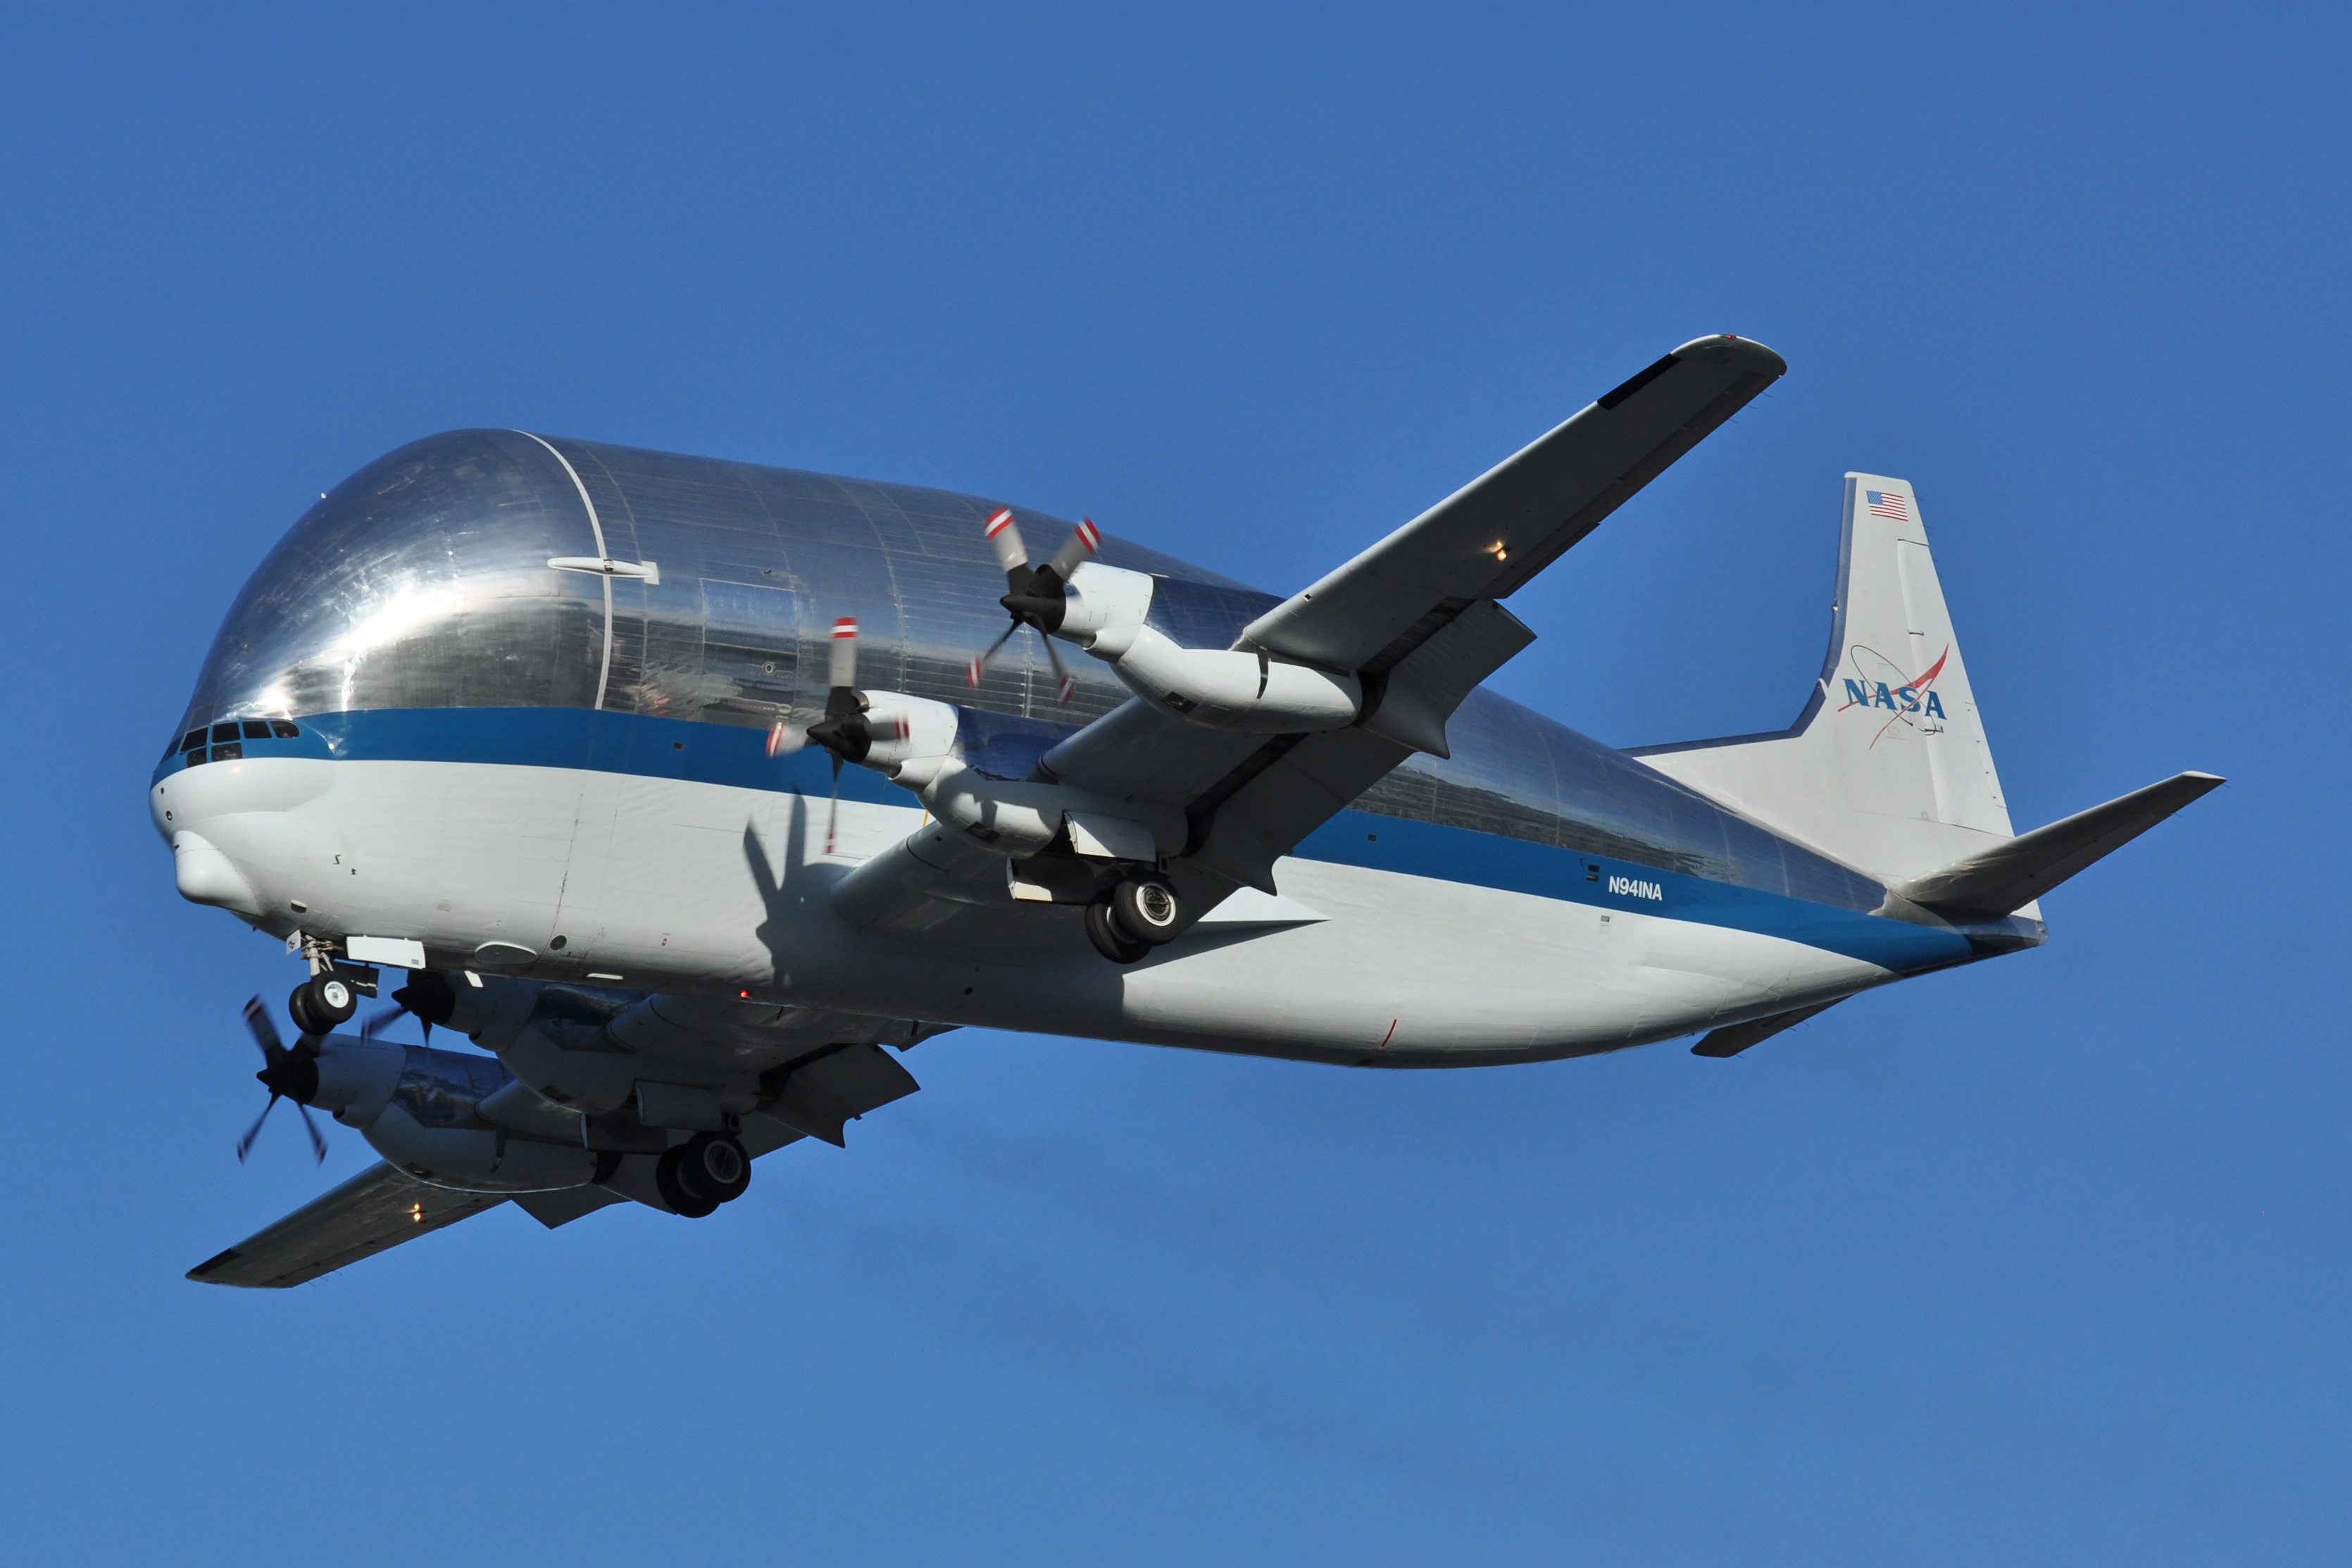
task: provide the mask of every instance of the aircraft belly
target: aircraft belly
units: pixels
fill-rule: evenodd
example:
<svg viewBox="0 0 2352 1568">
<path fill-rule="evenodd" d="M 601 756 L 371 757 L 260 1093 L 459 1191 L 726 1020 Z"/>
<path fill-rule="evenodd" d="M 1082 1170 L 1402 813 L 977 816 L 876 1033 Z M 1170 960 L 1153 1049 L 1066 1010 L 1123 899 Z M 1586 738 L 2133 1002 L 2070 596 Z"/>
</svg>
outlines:
<svg viewBox="0 0 2352 1568">
<path fill-rule="evenodd" d="M 1414 1065 L 1450 1057 L 1549 1057 L 1617 1049 L 1773 1012 L 1892 978 L 1885 969 L 1778 937 L 1362 868 L 1286 859 L 1276 872 L 1284 894 L 1330 916 L 1319 923 L 1223 938 L 1131 972 L 1125 1021 L 1139 1034 L 1174 1043 L 1205 1043 L 1201 1035 L 1229 1034 L 1237 1048 Z"/>
<path fill-rule="evenodd" d="M 1276 870 L 1283 894 L 1324 918 L 1293 925 L 1202 928 L 1131 968 L 1108 965 L 1087 945 L 1075 907 L 939 905 L 932 927 L 855 933 L 833 915 L 826 894 L 840 875 L 914 831 L 920 810 L 851 800 L 839 802 L 834 856 L 824 853 L 830 802 L 772 790 L 571 769 L 467 762 L 338 762 L 333 786 L 282 810 L 223 810 L 191 822 L 233 858 L 278 910 L 300 899 L 314 929 L 416 937 L 440 963 L 468 965 L 483 943 L 512 942 L 540 956 L 513 967 L 538 977 L 618 977 L 624 984 L 684 994 L 754 995 L 836 1011 L 1329 1061 L 1407 1065 L 1551 1057 L 1616 1049 L 1784 1010 L 1890 979 L 1885 968 L 1778 936 L 1360 866 L 1286 858 Z M 243 804 L 223 789 L 215 809 Z"/>
</svg>

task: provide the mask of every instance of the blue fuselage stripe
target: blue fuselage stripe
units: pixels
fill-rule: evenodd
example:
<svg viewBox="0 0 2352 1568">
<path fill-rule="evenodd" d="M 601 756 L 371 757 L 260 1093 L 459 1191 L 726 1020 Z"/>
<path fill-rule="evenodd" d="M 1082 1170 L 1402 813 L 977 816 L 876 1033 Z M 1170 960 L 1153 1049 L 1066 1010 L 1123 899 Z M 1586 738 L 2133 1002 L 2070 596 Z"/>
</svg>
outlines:
<svg viewBox="0 0 2352 1568">
<path fill-rule="evenodd" d="M 1784 938 L 1904 974 L 1965 961 L 1978 950 L 1960 934 L 1536 842 L 1348 809 L 1318 827 L 1291 852 L 1297 858 L 1418 876 Z M 574 768 L 772 791 L 824 796 L 835 788 L 831 757 L 816 747 L 770 758 L 763 730 L 565 707 L 381 710 L 303 716 L 299 738 L 244 741 L 247 757 L 303 756 L 340 760 L 422 761 Z M 908 794 L 866 768 L 841 769 L 841 797 L 868 803 L 907 805 Z M 158 779 L 192 764 L 174 757 L 158 767 Z"/>
</svg>

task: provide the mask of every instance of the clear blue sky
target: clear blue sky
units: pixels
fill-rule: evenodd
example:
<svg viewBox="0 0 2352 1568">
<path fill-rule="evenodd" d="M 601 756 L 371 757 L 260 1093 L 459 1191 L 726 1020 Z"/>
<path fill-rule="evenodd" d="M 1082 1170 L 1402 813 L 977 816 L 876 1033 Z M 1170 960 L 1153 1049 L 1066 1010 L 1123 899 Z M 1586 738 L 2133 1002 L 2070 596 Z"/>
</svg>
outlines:
<svg viewBox="0 0 2352 1568">
<path fill-rule="evenodd" d="M 0 26 L 0 452 L 20 698 L 5 773 L 8 1134 L 0 1142 L 0 1551 L 14 1562 L 425 1563 L 2124 1563 L 2339 1562 L 2352 1527 L 2345 955 L 2346 315 L 2347 18 L 2342 6 L 2090 7 L 1590 7 L 1174 11 L 500 7 L 15 9 Z M 1843 470 L 1914 479 L 2021 827 L 2195 766 L 2234 782 L 2050 899 L 2047 949 L 1861 998 L 1730 1063 L 1665 1046 L 1583 1062 L 1440 1074 L 1369 1074 L 1081 1041 L 959 1033 L 911 1053 L 923 1094 L 766 1165 L 747 1201 L 700 1225 L 631 1208 L 550 1235 L 510 1208 L 289 1294 L 199 1289 L 180 1272 L 373 1157 L 347 1132 L 317 1172 L 289 1121 L 240 1168 L 230 1147 L 261 1100 L 237 1005 L 296 977 L 271 942 L 179 900 L 142 807 L 145 778 L 236 587 L 318 491 L 420 434 L 488 423 L 1001 494 L 1075 515 L 1276 591 L 1296 588 L 1678 341 L 1727 329 L 1773 344 L 1790 375 L 1514 602 L 1542 639 L 1499 677 L 1506 692 L 1617 745 L 1773 727 L 1794 715 L 1822 653 Z"/>
</svg>

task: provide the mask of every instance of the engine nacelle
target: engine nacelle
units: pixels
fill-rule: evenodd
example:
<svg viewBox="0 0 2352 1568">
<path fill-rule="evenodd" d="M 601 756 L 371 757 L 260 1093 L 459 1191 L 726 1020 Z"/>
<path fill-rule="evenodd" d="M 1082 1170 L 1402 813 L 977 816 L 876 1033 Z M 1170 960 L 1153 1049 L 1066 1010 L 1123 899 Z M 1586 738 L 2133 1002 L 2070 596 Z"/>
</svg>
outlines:
<svg viewBox="0 0 2352 1568">
<path fill-rule="evenodd" d="M 1154 595 L 1154 580 L 1150 575 L 1088 561 L 1076 567 L 1066 585 L 1060 621 L 1055 628 L 1057 633 L 1087 647 L 1097 635 L 1144 624 Z"/>
<path fill-rule="evenodd" d="M 544 988 L 538 982 L 478 972 L 418 970 L 394 996 L 415 1015 L 436 1028 L 445 1027 L 491 1045 L 520 1027 L 532 1016 Z"/>
<path fill-rule="evenodd" d="M 490 1126 L 430 1126 L 417 1121 L 401 1103 L 387 1105 L 363 1135 L 391 1165 L 428 1184 L 471 1191 L 541 1191 L 583 1186 L 596 1180 L 600 1157 L 585 1149 L 523 1139 Z"/>
<path fill-rule="evenodd" d="M 1355 675 L 1329 672 L 1263 653 L 1184 648 L 1147 624 L 1118 626 L 1095 634 L 1087 643 L 1087 651 L 1108 661 L 1122 683 L 1144 699 L 1204 726 L 1249 733 L 1284 733 L 1339 728 L 1354 723 L 1362 706 L 1362 688 Z"/>
<path fill-rule="evenodd" d="M 868 693 L 870 704 L 866 717 L 873 737 L 860 764 L 919 789 L 936 772 L 954 748 L 961 723 L 958 708 L 949 704 L 894 692 Z"/>
<path fill-rule="evenodd" d="M 421 1181 L 467 1191 L 530 1191 L 578 1186 L 596 1179 L 598 1158 L 583 1147 L 517 1136 L 481 1113 L 483 1103 L 515 1082 L 512 1076 L 496 1059 L 418 1046 L 402 1046 L 337 1035 L 321 1040 L 316 1059 L 317 1082 L 305 1103 L 331 1112 L 340 1123 L 358 1129 L 385 1159 Z"/>
<path fill-rule="evenodd" d="M 918 790 L 920 797 L 937 820 L 1004 856 L 1024 857 L 1044 848 L 1060 833 L 1067 793 L 1053 785 L 991 779 L 959 762 L 950 761 Z"/>
</svg>

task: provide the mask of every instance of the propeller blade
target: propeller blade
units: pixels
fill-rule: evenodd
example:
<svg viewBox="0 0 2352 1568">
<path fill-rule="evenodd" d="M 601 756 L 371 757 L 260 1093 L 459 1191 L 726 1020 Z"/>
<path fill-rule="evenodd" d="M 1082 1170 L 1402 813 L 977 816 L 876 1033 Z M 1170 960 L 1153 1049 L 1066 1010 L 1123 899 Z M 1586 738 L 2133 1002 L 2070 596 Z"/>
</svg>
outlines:
<svg viewBox="0 0 2352 1568">
<path fill-rule="evenodd" d="M 806 732 L 780 720 L 773 727 L 767 737 L 766 753 L 772 758 L 797 752 L 807 744 Z"/>
<path fill-rule="evenodd" d="M 1010 508 L 1002 507 L 989 517 L 985 526 L 986 536 L 994 551 L 1000 570 L 1003 571 L 1014 591 L 1019 591 L 1025 584 L 1031 573 L 1027 549 Z"/>
<path fill-rule="evenodd" d="M 829 858 L 835 851 L 839 796 L 839 788 L 843 761 L 839 754 L 835 753 L 832 759 L 833 785 L 824 853 Z"/>
<path fill-rule="evenodd" d="M 395 1021 L 408 1010 L 404 1006 L 396 1003 L 392 1007 L 379 1010 L 362 1021 L 359 1036 L 363 1040 L 372 1040 L 387 1026 Z"/>
<path fill-rule="evenodd" d="M 856 685 L 857 624 L 854 618 L 843 617 L 835 622 L 831 633 L 832 639 L 829 685 L 836 689 L 854 689 Z"/>
<path fill-rule="evenodd" d="M 327 1155 L 327 1145 L 310 1113 L 309 1107 L 298 1101 L 296 1103 L 314 1151 L 315 1162 L 322 1165 Z"/>
<path fill-rule="evenodd" d="M 1066 583 L 1076 566 L 1092 558 L 1099 550 L 1100 539 L 1099 531 L 1089 518 L 1082 518 L 1069 538 L 1045 566 Z"/>
<path fill-rule="evenodd" d="M 980 685 L 987 664 L 1022 626 L 1023 622 L 1015 619 L 987 650 L 971 660 L 966 671 L 969 685 L 976 688 Z"/>
<path fill-rule="evenodd" d="M 241 1164 L 245 1161 L 263 1124 L 281 1096 L 273 1092 L 263 1111 L 236 1144 L 236 1155 Z"/>
<path fill-rule="evenodd" d="M 282 1041 L 271 1018 L 257 995 L 249 999 L 243 1011 L 249 1030 L 268 1061 L 273 1051 L 283 1051 Z"/>
<path fill-rule="evenodd" d="M 1075 688 L 1074 678 L 1059 654 L 1052 638 L 1041 635 L 1041 640 L 1057 681 L 1057 701 L 1064 706 L 1069 703 Z"/>
</svg>

